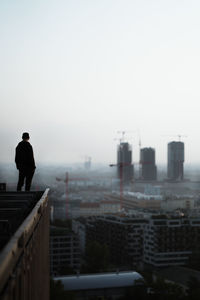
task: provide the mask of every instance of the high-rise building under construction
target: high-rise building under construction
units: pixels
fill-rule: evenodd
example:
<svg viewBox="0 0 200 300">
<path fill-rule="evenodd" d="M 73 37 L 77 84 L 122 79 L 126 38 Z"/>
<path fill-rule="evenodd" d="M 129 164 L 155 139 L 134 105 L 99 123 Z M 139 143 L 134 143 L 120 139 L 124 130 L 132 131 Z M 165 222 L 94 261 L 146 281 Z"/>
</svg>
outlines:
<svg viewBox="0 0 200 300">
<path fill-rule="evenodd" d="M 122 180 L 123 180 L 124 183 L 129 183 L 133 178 L 133 173 L 132 154 L 132 150 L 130 144 L 126 142 L 121 142 L 118 147 L 117 154 L 117 166 L 118 178 Z"/>
<path fill-rule="evenodd" d="M 168 179 L 173 180 L 183 180 L 184 176 L 184 166 L 183 168 L 184 160 L 184 143 L 179 141 L 180 142 L 176 142 L 174 141 L 169 143 L 168 144 Z"/>
<path fill-rule="evenodd" d="M 141 179 L 146 180 L 156 180 L 157 178 L 157 168 L 155 164 L 155 150 L 152 148 L 144 148 L 140 150 L 140 155 L 141 173 Z"/>
</svg>

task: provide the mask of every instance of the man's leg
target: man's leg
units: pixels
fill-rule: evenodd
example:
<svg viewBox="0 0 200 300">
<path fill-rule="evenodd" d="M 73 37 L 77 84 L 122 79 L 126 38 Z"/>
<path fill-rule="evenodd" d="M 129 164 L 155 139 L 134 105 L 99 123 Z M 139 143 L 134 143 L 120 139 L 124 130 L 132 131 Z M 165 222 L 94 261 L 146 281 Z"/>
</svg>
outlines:
<svg viewBox="0 0 200 300">
<path fill-rule="evenodd" d="M 26 176 L 25 191 L 30 191 L 31 184 L 34 173 L 34 170 L 29 170 L 31 171 L 27 171 Z"/>
<path fill-rule="evenodd" d="M 21 191 L 23 184 L 24 186 L 25 172 L 23 170 L 19 170 L 19 175 L 17 187 L 17 191 Z"/>
</svg>

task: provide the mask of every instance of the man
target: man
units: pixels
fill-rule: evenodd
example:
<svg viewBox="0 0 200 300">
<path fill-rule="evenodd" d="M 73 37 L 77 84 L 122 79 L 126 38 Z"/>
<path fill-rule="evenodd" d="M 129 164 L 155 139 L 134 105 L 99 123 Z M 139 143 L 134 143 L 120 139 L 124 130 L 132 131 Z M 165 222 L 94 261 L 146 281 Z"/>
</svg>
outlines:
<svg viewBox="0 0 200 300">
<path fill-rule="evenodd" d="M 25 191 L 30 191 L 31 183 L 34 173 L 36 167 L 35 164 L 32 146 L 29 142 L 29 133 L 25 132 L 22 136 L 22 141 L 17 145 L 16 150 L 15 160 L 16 166 L 19 171 L 19 176 L 17 188 L 17 191 L 21 191 L 22 187 L 24 184 L 24 179 L 25 181 Z"/>
</svg>

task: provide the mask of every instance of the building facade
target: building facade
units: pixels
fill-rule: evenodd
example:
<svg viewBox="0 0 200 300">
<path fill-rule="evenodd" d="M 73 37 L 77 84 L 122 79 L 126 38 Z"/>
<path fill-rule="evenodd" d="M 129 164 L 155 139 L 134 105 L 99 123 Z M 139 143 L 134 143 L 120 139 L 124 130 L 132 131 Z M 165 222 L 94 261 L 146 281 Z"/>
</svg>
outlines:
<svg viewBox="0 0 200 300">
<path fill-rule="evenodd" d="M 101 244 L 105 244 L 109 247 L 111 263 L 112 263 L 118 266 L 127 266 L 131 267 L 135 266 L 142 260 L 143 252 L 143 229 L 146 222 L 145 218 L 133 217 L 128 217 L 106 216 L 96 217 L 89 219 L 86 225 L 86 242 L 87 244 L 92 241 L 96 241 Z"/>
<path fill-rule="evenodd" d="M 130 144 L 126 142 L 121 142 L 119 146 L 118 145 L 117 156 L 117 174 L 119 179 L 122 180 L 123 180 L 124 183 L 129 183 L 133 178 L 133 172 L 134 170 L 132 162 L 132 150 Z"/>
<path fill-rule="evenodd" d="M 189 211 L 194 209 L 195 205 L 195 199 L 193 198 L 185 197 L 177 198 L 175 197 L 171 197 L 171 198 L 161 201 L 161 207 L 160 205 L 161 210 L 163 210 L 167 212 L 172 212 L 176 210 L 183 210 L 188 212 Z"/>
<path fill-rule="evenodd" d="M 51 227 L 50 240 L 50 269 L 51 275 L 55 276 L 63 274 L 66 274 L 64 270 L 70 269 L 77 270 L 77 272 L 80 268 L 80 248 L 79 241 L 77 235 L 65 228 L 57 227 L 53 226 Z"/>
<path fill-rule="evenodd" d="M 152 148 L 144 148 L 140 150 L 140 155 L 141 173 L 141 179 L 146 180 L 152 181 L 157 179 L 157 168 L 155 162 L 155 150 Z"/>
<path fill-rule="evenodd" d="M 173 142 L 168 143 L 168 171 L 167 169 L 168 179 L 171 180 L 183 180 L 184 178 L 184 143 L 182 142 L 177 142 L 173 141 Z"/>
<path fill-rule="evenodd" d="M 80 235 L 82 242 L 82 252 L 84 253 L 85 249 L 89 243 L 96 241 L 102 245 L 105 244 L 109 247 L 110 263 L 122 269 L 125 267 L 140 267 L 142 262 L 156 267 L 163 267 L 185 265 L 190 261 L 196 259 L 200 254 L 200 217 L 179 215 L 175 213 L 159 215 L 144 214 L 145 215 L 119 216 L 112 215 L 108 216 L 91 217 L 86 219 L 74 220 L 74 227 L 76 232 Z"/>
<path fill-rule="evenodd" d="M 164 215 L 160 216 L 153 217 L 149 219 L 148 223 L 145 227 L 144 232 L 144 262 L 151 265 L 155 267 L 163 267 L 179 265 L 185 265 L 189 260 L 193 253 L 200 252 L 200 218 L 191 218 L 187 217 L 183 218 L 179 217 L 172 217 L 170 218 Z"/>
</svg>

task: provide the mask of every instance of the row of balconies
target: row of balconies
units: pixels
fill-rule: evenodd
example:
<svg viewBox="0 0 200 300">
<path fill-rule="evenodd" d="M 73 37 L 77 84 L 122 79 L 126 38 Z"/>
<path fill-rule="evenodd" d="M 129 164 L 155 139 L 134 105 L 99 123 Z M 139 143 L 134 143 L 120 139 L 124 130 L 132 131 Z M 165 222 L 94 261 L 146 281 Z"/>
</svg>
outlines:
<svg viewBox="0 0 200 300">
<path fill-rule="evenodd" d="M 72 255 L 62 254 L 64 255 L 55 255 L 51 256 L 51 261 L 60 261 L 64 259 L 64 260 L 67 259 L 71 260 L 75 259 L 80 258 L 80 254 Z"/>
<path fill-rule="evenodd" d="M 148 250 L 149 255 L 152 257 L 158 252 L 182 252 L 182 250 L 189 251 L 191 250 L 191 246 L 194 245 L 194 241 L 198 242 L 198 239 L 200 242 L 200 228 L 190 227 L 187 226 L 183 227 L 177 227 L 176 224 L 170 224 L 175 226 L 173 227 L 166 226 L 164 227 L 152 226 L 148 226 L 143 230 L 140 225 L 136 229 L 133 225 L 125 226 L 120 223 L 114 223 L 102 221 L 97 223 L 93 228 L 92 233 L 89 234 L 90 240 L 97 240 L 108 245 L 113 253 L 113 257 L 118 257 L 126 252 L 128 256 L 133 256 L 137 254 L 141 256 L 144 246 L 144 251 Z M 131 250 L 134 246 L 138 250 Z M 123 247 L 119 247 L 119 245 L 123 245 Z M 142 243 L 144 238 L 144 244 Z"/>
<path fill-rule="evenodd" d="M 50 249 L 50 255 L 54 254 L 69 253 L 73 254 L 74 252 L 74 254 L 79 253 L 80 253 L 79 249 L 67 249 L 69 248 L 65 249 L 61 248 L 62 249 L 56 249 L 56 250 L 54 249 Z"/>
</svg>

